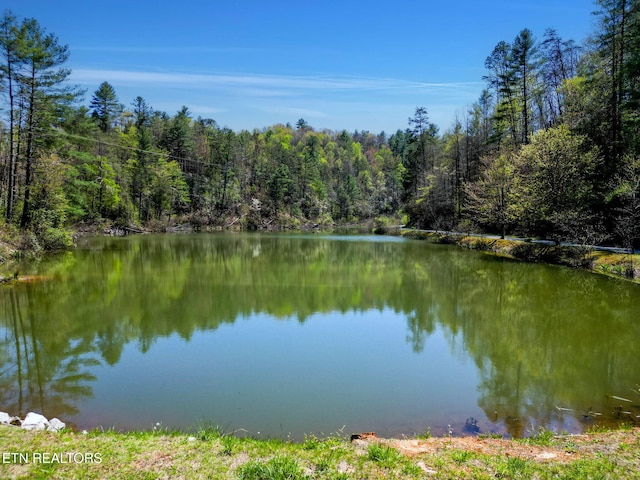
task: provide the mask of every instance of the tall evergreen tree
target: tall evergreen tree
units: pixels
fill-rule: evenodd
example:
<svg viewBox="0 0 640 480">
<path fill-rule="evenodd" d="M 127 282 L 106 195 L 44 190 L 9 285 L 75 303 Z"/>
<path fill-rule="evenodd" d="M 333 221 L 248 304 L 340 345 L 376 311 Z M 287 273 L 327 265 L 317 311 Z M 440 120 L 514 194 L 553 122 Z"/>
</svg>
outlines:
<svg viewBox="0 0 640 480">
<path fill-rule="evenodd" d="M 407 150 L 407 154 L 405 157 L 406 178 L 405 176 L 405 191 L 415 200 L 419 194 L 419 190 L 424 184 L 426 176 L 434 167 L 434 161 L 433 146 L 437 136 L 437 126 L 429 121 L 428 113 L 426 107 L 416 107 L 414 116 L 408 119 L 409 124 L 412 128 L 408 131 L 410 135 L 408 139 Z"/>
<path fill-rule="evenodd" d="M 518 144 L 517 115 L 517 108 L 516 97 L 517 81 L 512 62 L 512 46 L 504 41 L 500 41 L 485 61 L 485 66 L 489 72 L 484 78 L 494 92 L 496 101 L 494 117 L 494 134 L 492 140 L 498 142 L 502 140 L 505 135 L 509 135 L 513 144 Z"/>
<path fill-rule="evenodd" d="M 47 119 L 56 103 L 71 101 L 74 97 L 72 90 L 63 85 L 71 70 L 62 67 L 68 58 L 69 53 L 67 45 L 61 45 L 55 35 L 46 33 L 35 19 L 26 19 L 21 26 L 21 36 L 24 43 L 19 55 L 23 61 L 23 68 L 18 77 L 21 94 L 21 101 L 24 110 L 23 115 L 25 120 L 22 129 L 26 138 L 24 152 L 25 171 L 24 184 L 23 209 L 20 223 L 23 229 L 31 225 L 31 190 L 33 179 L 33 170 L 36 154 L 37 143 L 44 139 L 43 135 L 51 124 Z"/>
<path fill-rule="evenodd" d="M 122 107 L 119 103 L 115 90 L 112 85 L 105 81 L 98 88 L 93 95 L 90 105 L 92 116 L 95 120 L 98 126 L 102 132 L 107 132 L 112 129 L 115 120 L 122 110 Z"/>
<path fill-rule="evenodd" d="M 518 86 L 519 100 L 521 115 L 521 143 L 527 144 L 532 131 L 531 124 L 531 108 L 532 92 L 537 81 L 538 55 L 538 51 L 535 40 L 532 33 L 529 29 L 523 29 L 516 37 L 513 43 L 511 51 L 511 67 L 514 71 L 513 76 L 515 82 Z"/>
<path fill-rule="evenodd" d="M 625 65 L 629 65 L 629 54 L 628 45 L 632 42 L 631 33 L 637 33 L 637 29 L 629 28 L 634 16 L 631 11 L 637 11 L 637 0 L 595 0 L 599 8 L 595 13 L 598 18 L 598 30 L 591 40 L 594 50 L 594 54 L 591 58 L 589 74 L 593 84 L 600 83 L 606 101 L 605 110 L 606 114 L 601 125 L 607 132 L 604 142 L 605 154 L 612 173 L 617 169 L 624 153 L 623 122 L 623 106 L 630 93 L 631 86 Z"/>
<path fill-rule="evenodd" d="M 6 12 L 0 23 L 0 49 L 5 61 L 0 67 L 0 79 L 8 97 L 9 114 L 8 125 L 8 142 L 9 146 L 8 163 L 6 170 L 6 201 L 5 216 L 7 220 L 13 219 L 16 193 L 17 159 L 17 138 L 19 131 L 19 125 L 17 125 L 17 111 L 16 98 L 17 76 L 24 60 L 19 54 L 21 34 L 15 15 L 11 12 Z"/>
</svg>

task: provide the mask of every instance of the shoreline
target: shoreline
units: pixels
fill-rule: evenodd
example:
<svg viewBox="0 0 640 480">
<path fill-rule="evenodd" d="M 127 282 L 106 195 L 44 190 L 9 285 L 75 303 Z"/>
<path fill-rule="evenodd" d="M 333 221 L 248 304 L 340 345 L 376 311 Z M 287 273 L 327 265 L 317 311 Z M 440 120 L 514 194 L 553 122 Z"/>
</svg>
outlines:
<svg viewBox="0 0 640 480">
<path fill-rule="evenodd" d="M 356 435 L 351 438 L 333 437 L 321 439 L 309 435 L 300 444 L 274 439 L 261 440 L 234 437 L 213 429 L 202 429 L 190 434 L 163 431 L 133 432 L 96 431 L 77 433 L 66 430 L 58 432 L 32 431 L 0 426 L 0 475 L 4 478 L 89 478 L 132 479 L 163 478 L 276 480 L 285 478 L 295 480 L 353 479 L 358 478 L 412 480 L 418 478 L 599 478 L 608 479 L 633 478 L 640 469 L 640 428 L 626 428 L 575 435 L 557 435 L 550 431 L 542 431 L 535 437 L 524 439 L 508 439 L 486 436 L 383 439 L 370 432 Z"/>
<path fill-rule="evenodd" d="M 308 224 L 300 225 L 273 225 L 255 230 L 247 230 L 235 225 L 196 225 L 189 223 L 155 226 L 146 229 L 135 227 L 120 228 L 107 225 L 77 225 L 71 230 L 74 244 L 80 238 L 94 236 L 124 236 L 132 234 L 161 233 L 208 233 L 225 231 L 290 232 L 332 232 L 352 229 L 363 233 L 394 236 L 456 246 L 460 248 L 481 251 L 497 256 L 530 263 L 540 263 L 580 269 L 640 285 L 640 253 L 623 253 L 618 249 L 598 249 L 599 247 L 554 244 L 549 241 L 538 241 L 527 239 L 500 238 L 496 236 L 470 233 L 421 230 L 394 226 L 382 225 L 371 218 L 370 220 L 353 224 L 329 225 Z M 37 257 L 51 252 L 32 252 L 27 249 L 22 250 L 16 242 L 0 241 L 0 272 L 4 271 L 5 275 L 0 274 L 0 285 L 23 281 L 10 267 L 20 259 L 31 256 Z"/>
<path fill-rule="evenodd" d="M 462 248 L 481 251 L 498 256 L 531 263 L 541 263 L 581 269 L 618 279 L 640 284 L 640 253 L 624 253 L 620 249 L 558 244 L 547 241 L 508 238 L 502 239 L 494 235 L 457 232 L 444 232 L 414 229 L 401 226 L 387 226 L 388 222 L 372 218 L 358 223 L 325 225 L 307 223 L 277 224 L 269 223 L 265 228 L 245 229 L 235 225 L 196 225 L 189 223 L 174 225 L 164 225 L 146 230 L 135 228 L 127 229 L 127 231 L 102 228 L 76 229 L 73 234 L 74 240 L 86 236 L 107 236 L 152 233 L 208 233 L 226 231 L 269 232 L 331 232 L 353 230 L 368 234 L 388 235 L 452 245 Z"/>
<path fill-rule="evenodd" d="M 462 248 L 481 251 L 497 256 L 530 263 L 539 263 L 562 266 L 584 270 L 637 284 L 640 284 L 640 254 L 622 253 L 597 249 L 593 247 L 584 247 L 539 243 L 523 240 L 503 239 L 473 234 L 440 232 L 408 229 L 397 227 L 388 227 L 380 230 L 380 234 L 394 235 L 412 239 L 429 241 L 433 243 L 453 245 Z"/>
</svg>

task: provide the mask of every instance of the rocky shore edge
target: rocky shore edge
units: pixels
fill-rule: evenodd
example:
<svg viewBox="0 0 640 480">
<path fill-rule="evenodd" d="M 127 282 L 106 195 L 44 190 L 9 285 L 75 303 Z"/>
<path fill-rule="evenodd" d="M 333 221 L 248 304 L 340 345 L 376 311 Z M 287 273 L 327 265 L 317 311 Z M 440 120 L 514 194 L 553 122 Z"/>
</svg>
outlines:
<svg viewBox="0 0 640 480">
<path fill-rule="evenodd" d="M 11 416 L 5 412 L 0 412 L 0 425 L 11 426 L 24 429 L 25 430 L 43 430 L 57 432 L 67 427 L 66 424 L 57 418 L 48 419 L 42 415 L 34 412 L 30 412 L 22 419 L 17 416 Z"/>
</svg>

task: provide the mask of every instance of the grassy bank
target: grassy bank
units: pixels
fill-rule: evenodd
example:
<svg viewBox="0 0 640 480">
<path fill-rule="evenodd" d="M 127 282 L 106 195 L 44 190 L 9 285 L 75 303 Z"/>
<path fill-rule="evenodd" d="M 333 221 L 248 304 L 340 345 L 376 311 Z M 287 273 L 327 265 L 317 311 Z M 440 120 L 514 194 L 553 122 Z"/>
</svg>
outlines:
<svg viewBox="0 0 640 480">
<path fill-rule="evenodd" d="M 1 459 L 0 478 L 127 479 L 149 479 L 153 478 L 274 480 L 321 479 L 516 478 L 614 479 L 635 478 L 640 470 L 640 429 L 630 429 L 573 436 L 554 436 L 550 431 L 543 431 L 536 437 L 520 440 L 475 437 L 412 439 L 397 440 L 368 437 L 352 441 L 336 438 L 321 440 L 310 437 L 300 444 L 276 440 L 243 439 L 218 434 L 214 429 L 202 429 L 190 435 L 154 431 L 130 433 L 96 432 L 85 434 L 69 432 L 29 432 L 13 427 L 1 427 L 0 432 Z"/>
<path fill-rule="evenodd" d="M 535 262 L 561 265 L 576 268 L 582 268 L 595 272 L 640 283 L 640 255 L 624 254 L 578 247 L 548 245 L 514 240 L 498 239 L 469 235 L 455 235 L 414 230 L 396 229 L 386 233 L 397 234 L 410 238 L 432 241 L 437 243 L 454 244 L 464 248 L 489 252 L 500 256 L 530 262 Z"/>
</svg>

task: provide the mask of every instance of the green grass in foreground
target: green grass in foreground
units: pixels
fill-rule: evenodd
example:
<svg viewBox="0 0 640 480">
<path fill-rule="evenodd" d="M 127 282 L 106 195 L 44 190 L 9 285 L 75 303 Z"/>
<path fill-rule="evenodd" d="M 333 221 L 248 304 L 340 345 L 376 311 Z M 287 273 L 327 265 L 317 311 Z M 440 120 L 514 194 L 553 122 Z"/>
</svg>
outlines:
<svg viewBox="0 0 640 480">
<path fill-rule="evenodd" d="M 542 432 L 535 439 L 507 440 L 487 437 L 439 438 L 404 440 L 380 440 L 352 443 L 340 438 L 319 439 L 309 436 L 303 443 L 292 443 L 279 440 L 260 440 L 239 438 L 223 434 L 214 429 L 203 428 L 191 435 L 160 431 L 124 433 L 108 432 L 92 432 L 86 435 L 70 432 L 29 432 L 3 426 L 0 430 L 0 478 L 46 479 L 153 479 L 160 478 L 270 480 L 418 479 L 422 478 L 597 479 L 638 478 L 640 470 L 640 429 L 631 429 L 575 436 L 556 436 Z"/>
</svg>

